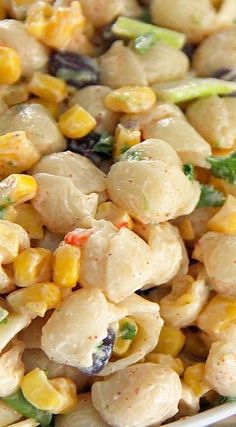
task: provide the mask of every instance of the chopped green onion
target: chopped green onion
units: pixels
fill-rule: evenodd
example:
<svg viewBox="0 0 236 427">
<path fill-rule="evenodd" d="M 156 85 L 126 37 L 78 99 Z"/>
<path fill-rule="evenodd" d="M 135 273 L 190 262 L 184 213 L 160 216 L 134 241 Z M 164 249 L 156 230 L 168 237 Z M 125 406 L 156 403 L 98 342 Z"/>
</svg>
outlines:
<svg viewBox="0 0 236 427">
<path fill-rule="evenodd" d="M 233 184 L 236 184 L 236 151 L 230 155 L 226 157 L 208 157 L 207 160 L 210 163 L 211 167 L 211 171 L 214 176 L 224 179 Z"/>
<path fill-rule="evenodd" d="M 143 152 L 141 151 L 136 150 L 136 152 L 134 149 L 130 149 L 126 151 L 125 151 L 123 155 L 121 156 L 121 160 L 134 160 L 138 161 L 143 160 Z"/>
<path fill-rule="evenodd" d="M 9 406 L 22 415 L 27 418 L 32 418 L 39 422 L 42 427 L 44 427 L 49 426 L 52 420 L 53 415 L 49 413 L 41 410 L 35 407 L 28 402 L 25 398 L 21 390 L 18 390 L 17 392 L 11 395 L 4 398 L 3 399 Z"/>
<path fill-rule="evenodd" d="M 125 322 L 121 327 L 119 331 L 119 336 L 124 340 L 130 340 L 134 339 L 137 333 L 137 329 L 135 326 L 128 322 Z"/>
<path fill-rule="evenodd" d="M 214 95 L 226 95 L 236 91 L 236 83 L 214 78 L 192 78 L 194 79 L 189 79 L 166 83 L 153 84 L 152 88 L 156 93 L 158 100 L 171 101 L 169 102 L 177 103 L 193 99 L 198 98 Z"/>
<path fill-rule="evenodd" d="M 1 307 L 0 308 L 0 324 L 4 324 L 7 323 L 7 318 L 9 314 L 9 312 L 8 311 Z"/>
<path fill-rule="evenodd" d="M 163 28 L 150 24 L 133 19 L 120 16 L 113 25 L 112 28 L 113 33 L 118 37 L 130 40 L 136 39 L 137 37 L 144 36 L 151 33 L 156 37 L 156 41 L 162 42 L 172 47 L 177 48 L 182 48 L 186 40 L 186 36 L 182 33 L 181 33 Z"/>
<path fill-rule="evenodd" d="M 224 194 L 215 189 L 212 185 L 201 184 L 201 191 L 200 198 L 198 203 L 197 208 L 208 207 L 218 207 L 223 205 L 225 200 L 225 198 Z"/>
<path fill-rule="evenodd" d="M 105 154 L 109 156 L 113 155 L 112 154 L 114 141 L 113 136 L 106 132 L 105 131 L 97 143 L 93 146 L 92 151 Z"/>
<path fill-rule="evenodd" d="M 139 36 L 136 38 L 131 42 L 131 46 L 137 53 L 142 54 L 146 53 L 147 52 L 156 44 L 157 40 L 156 35 L 152 33 L 148 33 L 142 36 Z"/>
<path fill-rule="evenodd" d="M 186 176 L 187 176 L 190 181 L 193 181 L 194 179 L 194 166 L 191 164 L 184 164 L 183 167 L 183 171 Z"/>
</svg>

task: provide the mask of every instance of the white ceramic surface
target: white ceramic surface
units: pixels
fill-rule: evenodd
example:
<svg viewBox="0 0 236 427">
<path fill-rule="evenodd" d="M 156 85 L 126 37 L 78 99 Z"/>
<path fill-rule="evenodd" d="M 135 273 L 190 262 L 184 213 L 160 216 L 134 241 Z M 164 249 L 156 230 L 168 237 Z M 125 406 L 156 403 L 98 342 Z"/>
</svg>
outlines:
<svg viewBox="0 0 236 427">
<path fill-rule="evenodd" d="M 165 425 L 165 427 L 203 427 L 207 426 L 214 425 L 218 427 L 236 427 L 236 416 L 226 421 L 226 418 L 230 417 L 236 414 L 236 402 L 234 403 L 227 403 L 193 416 L 191 417 L 187 417 L 184 419 L 171 423 Z"/>
</svg>

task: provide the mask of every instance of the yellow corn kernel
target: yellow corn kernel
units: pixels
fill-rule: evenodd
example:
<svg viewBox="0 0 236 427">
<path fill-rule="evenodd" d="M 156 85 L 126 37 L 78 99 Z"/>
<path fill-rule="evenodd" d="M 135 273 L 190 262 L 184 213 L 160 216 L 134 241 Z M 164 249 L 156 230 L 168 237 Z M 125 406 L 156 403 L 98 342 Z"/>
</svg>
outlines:
<svg viewBox="0 0 236 427">
<path fill-rule="evenodd" d="M 134 228 L 133 227 L 133 222 L 129 214 L 116 206 L 113 202 L 108 201 L 108 202 L 101 203 L 98 207 L 98 209 L 96 215 L 96 219 L 101 220 L 99 219 L 103 219 L 109 221 L 114 224 L 117 228 L 121 228 L 126 227 L 130 229 Z"/>
<path fill-rule="evenodd" d="M 230 194 L 235 197 L 236 197 L 236 185 L 232 184 L 231 184 L 225 180 L 211 176 L 210 180 L 210 184 L 211 184 L 217 189 L 222 192 L 226 195 Z"/>
<path fill-rule="evenodd" d="M 127 150 L 133 146 L 141 142 L 141 133 L 139 130 L 135 129 L 128 129 L 123 126 L 119 124 L 116 129 L 115 136 L 115 141 L 113 155 L 115 159 L 118 159 L 120 155 L 121 155 Z"/>
<path fill-rule="evenodd" d="M 2 45 L 0 45 L 0 84 L 5 84 L 9 85 L 14 83 L 20 78 L 21 74 L 21 61 L 19 56 L 17 52 L 13 49 L 9 47 Z"/>
<path fill-rule="evenodd" d="M 128 113 L 141 113 L 150 110 L 154 105 L 156 100 L 156 96 L 154 92 L 151 88 L 144 86 L 127 86 L 114 90 L 109 93 L 105 99 L 105 103 L 106 107 L 115 112 Z"/>
<path fill-rule="evenodd" d="M 39 72 L 34 72 L 33 76 L 28 86 L 29 91 L 35 95 L 52 102 L 60 102 L 66 98 L 68 94 L 66 84 L 63 80 L 53 76 Z"/>
<path fill-rule="evenodd" d="M 0 0 L 0 20 L 2 20 L 6 18 L 7 13 L 6 9 L 6 5 L 5 0 Z"/>
<path fill-rule="evenodd" d="M 22 174 L 12 174 L 0 182 L 0 209 L 8 206 L 13 204 L 14 205 L 25 202 L 31 199 L 35 196 L 37 188 L 37 184 L 35 179 L 31 176 Z"/>
<path fill-rule="evenodd" d="M 179 230 L 181 235 L 183 239 L 187 241 L 191 241 L 191 240 L 195 239 L 195 235 L 194 230 L 192 224 L 190 220 L 185 219 L 180 223 L 179 228 Z"/>
<path fill-rule="evenodd" d="M 85 110 L 80 106 L 76 104 L 65 112 L 61 116 L 59 120 L 59 127 L 61 131 L 66 137 L 71 138 L 81 138 L 88 134 L 96 125 L 95 119 Z"/>
<path fill-rule="evenodd" d="M 158 343 L 154 351 L 158 353 L 166 354 L 170 354 L 172 357 L 176 357 L 181 351 L 184 346 L 185 342 L 185 336 L 182 331 L 178 328 L 170 326 L 166 326 L 164 325 L 161 330 Z"/>
<path fill-rule="evenodd" d="M 163 364 L 170 366 L 178 375 L 182 375 L 184 371 L 184 369 L 183 362 L 178 358 L 173 358 L 172 356 L 165 354 L 159 354 L 151 353 L 146 356 L 146 361 L 147 361 L 152 363 Z"/>
<path fill-rule="evenodd" d="M 16 257 L 13 267 L 14 269 L 15 282 L 17 286 L 22 287 L 27 287 L 37 283 L 46 281 L 50 281 L 52 277 L 52 267 L 53 257 L 52 253 L 48 249 L 40 248 L 27 248 Z"/>
<path fill-rule="evenodd" d="M 52 48 L 61 49 L 65 48 L 73 37 L 75 31 L 83 31 L 85 24 L 85 20 L 79 1 L 72 1 L 71 5 L 67 7 L 60 7 L 56 8 L 42 1 L 38 1 L 35 5 L 31 7 L 27 15 L 26 26 L 28 32 Z"/>
<path fill-rule="evenodd" d="M 34 165 L 38 161 L 40 157 L 40 153 L 27 137 L 25 131 L 14 131 L 16 132 L 11 132 L 4 135 L 0 136 L 0 174 L 3 178 L 13 173 L 19 173 L 24 171 L 28 169 Z"/>
<path fill-rule="evenodd" d="M 204 325 L 205 328 L 211 329 L 213 333 L 217 334 L 223 331 L 229 327 L 236 321 L 236 302 L 234 298 L 226 297 L 221 295 L 217 295 L 212 298 L 205 308 L 201 313 L 199 317 L 199 324 L 201 328 Z"/>
<path fill-rule="evenodd" d="M 132 318 L 126 317 L 119 321 L 119 329 L 116 335 L 116 338 L 114 343 L 113 352 L 114 355 L 120 357 L 124 357 L 128 351 L 138 331 L 138 327 L 136 323 Z"/>
<path fill-rule="evenodd" d="M 59 104 L 55 102 L 40 98 L 32 98 L 27 102 L 30 104 L 39 104 L 44 106 L 51 114 L 55 120 L 57 120 L 59 116 Z"/>
<path fill-rule="evenodd" d="M 77 403 L 76 385 L 68 378 L 56 378 L 49 381 L 44 371 L 36 368 L 24 376 L 21 387 L 24 397 L 36 408 L 56 414 L 63 413 L 73 408 Z"/>
<path fill-rule="evenodd" d="M 44 234 L 43 230 L 43 226 L 37 212 L 31 204 L 20 204 L 14 208 L 15 212 L 15 218 L 12 216 L 13 219 L 8 219 L 11 221 L 22 226 L 27 232 L 29 234 L 29 238 L 32 239 L 43 239 Z"/>
<path fill-rule="evenodd" d="M 54 255 L 53 278 L 54 282 L 59 286 L 63 288 L 73 288 L 77 283 L 79 278 L 80 264 L 80 258 L 81 252 L 78 247 L 67 244 L 60 246 L 56 249 Z"/>
<path fill-rule="evenodd" d="M 235 235 L 236 233 L 236 198 L 230 195 L 228 195 L 224 204 L 214 216 L 209 220 L 207 224 L 207 228 L 211 231 L 212 231 Z"/>
<path fill-rule="evenodd" d="M 186 385 L 192 389 L 195 394 L 196 395 L 200 397 L 206 393 L 210 389 L 208 385 L 205 380 L 205 363 L 197 363 L 190 366 L 185 369 L 183 378 Z"/>
<path fill-rule="evenodd" d="M 59 288 L 55 284 L 48 282 L 33 285 L 29 287 L 18 290 L 12 292 L 8 295 L 7 300 L 9 304 L 16 313 L 25 314 L 29 314 L 33 318 L 37 316 L 44 317 L 47 310 L 56 308 L 60 304 L 61 300 L 61 294 Z"/>
</svg>

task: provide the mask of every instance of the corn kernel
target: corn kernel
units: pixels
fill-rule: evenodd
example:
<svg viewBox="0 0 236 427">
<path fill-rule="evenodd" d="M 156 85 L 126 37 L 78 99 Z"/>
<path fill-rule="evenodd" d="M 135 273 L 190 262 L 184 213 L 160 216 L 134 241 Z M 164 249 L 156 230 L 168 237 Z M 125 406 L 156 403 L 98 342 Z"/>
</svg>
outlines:
<svg viewBox="0 0 236 427">
<path fill-rule="evenodd" d="M 0 44 L 0 84 L 9 84 L 9 85 L 14 83 L 20 78 L 21 74 L 21 61 L 19 56 L 15 50 L 9 47 Z"/>
<path fill-rule="evenodd" d="M 17 204 L 22 203 L 31 199 L 35 196 L 37 188 L 37 184 L 35 179 L 31 176 L 22 174 L 12 174 L 0 182 L 0 209 L 8 206 L 13 204 L 13 205 Z"/>
<path fill-rule="evenodd" d="M 109 93 L 105 99 L 105 103 L 106 107 L 115 112 L 128 113 L 140 113 L 145 112 L 151 109 L 155 103 L 156 99 L 156 96 L 154 92 L 151 88 L 143 86 L 127 86 L 114 90 Z"/>
<path fill-rule="evenodd" d="M 191 241 L 191 240 L 195 239 L 195 235 L 192 224 L 190 220 L 185 219 L 180 223 L 179 230 L 181 235 L 183 239 L 187 241 Z"/>
<path fill-rule="evenodd" d="M 37 283 L 51 280 L 52 274 L 52 267 L 53 257 L 52 253 L 48 249 L 40 248 L 28 248 L 19 254 L 16 258 L 14 262 L 14 270 L 15 282 L 17 286 L 22 287 L 27 287 Z"/>
<path fill-rule="evenodd" d="M 160 364 L 164 364 L 170 366 L 178 375 L 182 375 L 184 371 L 184 369 L 183 362 L 178 358 L 173 358 L 172 356 L 165 354 L 161 354 L 149 353 L 146 357 L 146 359 L 148 362 Z"/>
<path fill-rule="evenodd" d="M 63 80 L 53 76 L 39 72 L 35 72 L 28 86 L 29 91 L 35 95 L 52 102 L 60 102 L 66 98 L 68 94 L 67 92 L 67 88 L 66 84 Z"/>
<path fill-rule="evenodd" d="M 132 318 L 126 317 L 119 321 L 119 329 L 116 335 L 116 337 L 113 348 L 113 354 L 116 356 L 120 357 L 124 357 L 130 348 L 133 341 L 133 340 L 137 334 L 138 330 L 138 327 L 136 323 Z"/>
<path fill-rule="evenodd" d="M 78 247 L 67 244 L 60 246 L 55 250 L 54 256 L 53 281 L 59 286 L 63 288 L 73 288 L 77 283 L 79 278 L 80 264 L 80 257 L 81 253 Z"/>
<path fill-rule="evenodd" d="M 28 169 L 32 166 L 38 161 L 40 157 L 40 153 L 35 147 L 28 139 L 24 131 L 14 131 L 16 132 L 11 132 L 4 135 L 0 136 L 0 174 L 3 178 L 13 173 L 19 173 L 24 171 Z"/>
<path fill-rule="evenodd" d="M 158 343 L 155 349 L 155 352 L 165 354 L 169 354 L 173 357 L 176 357 L 181 351 L 184 346 L 185 342 L 185 336 L 179 328 L 164 325 L 161 330 Z"/>
<path fill-rule="evenodd" d="M 39 217 L 38 213 L 31 204 L 20 204 L 14 208 L 15 212 L 15 216 L 14 218 L 12 213 L 12 219 L 8 219 L 11 221 L 21 226 L 26 230 L 29 235 L 30 240 L 31 239 L 43 239 L 44 234 L 43 230 L 43 226 Z"/>
<path fill-rule="evenodd" d="M 206 393 L 210 389 L 208 385 L 205 380 L 205 363 L 197 363 L 195 364 L 190 366 L 185 369 L 184 376 L 183 375 L 184 382 L 187 386 L 191 388 L 195 394 L 196 395 L 200 397 Z"/>
<path fill-rule="evenodd" d="M 236 302 L 234 298 L 227 297 L 220 295 L 215 295 L 210 301 L 205 308 L 201 313 L 198 319 L 198 322 L 201 329 L 205 330 L 205 329 L 210 331 L 214 334 L 218 334 L 222 332 L 232 325 L 232 324 L 236 322 Z"/>
<path fill-rule="evenodd" d="M 56 49 L 62 49 L 66 47 L 72 38 L 75 31 L 83 31 L 85 25 L 85 21 L 79 1 L 73 1 L 69 7 L 60 7 L 56 8 L 39 0 L 35 5 L 31 7 L 27 15 L 26 26 L 28 32 L 49 46 Z"/>
<path fill-rule="evenodd" d="M 48 380 L 48 379 L 44 371 L 43 371 L 38 368 L 36 368 L 24 376 L 21 387 L 25 398 L 34 406 L 39 409 L 50 412 L 54 414 L 64 413 L 65 412 L 72 409 L 77 403 L 76 387 L 72 380 L 68 378 L 56 378 L 52 380 Z"/>
<path fill-rule="evenodd" d="M 114 150 L 113 155 L 115 159 L 118 159 L 120 155 L 121 155 L 127 150 L 133 146 L 141 142 L 141 133 L 139 130 L 135 129 L 128 129 L 123 126 L 120 124 L 116 127 L 115 138 Z"/>
<path fill-rule="evenodd" d="M 65 112 L 61 116 L 59 120 L 59 127 L 61 131 L 66 137 L 71 138 L 81 138 L 88 134 L 96 125 L 95 119 L 85 110 L 80 106 L 76 104 Z"/>
<path fill-rule="evenodd" d="M 231 184 L 225 180 L 211 176 L 210 180 L 210 184 L 211 184 L 217 189 L 222 192 L 226 195 L 230 194 L 235 197 L 236 197 L 236 185 L 232 184 Z"/>
<path fill-rule="evenodd" d="M 214 216 L 209 220 L 207 224 L 207 228 L 211 231 L 212 231 L 235 235 L 236 233 L 236 198 L 230 195 L 228 195 L 224 204 Z"/>
<path fill-rule="evenodd" d="M 37 316 L 44 317 L 47 310 L 56 308 L 60 304 L 61 300 L 61 294 L 59 288 L 55 284 L 48 282 L 33 285 L 27 288 L 22 289 L 12 292 L 8 295 L 7 300 L 9 304 L 16 313 L 25 314 L 29 314 L 33 318 Z"/>
<path fill-rule="evenodd" d="M 134 228 L 133 227 L 133 222 L 129 214 L 116 206 L 113 202 L 108 201 L 108 202 L 101 203 L 98 207 L 98 209 L 96 215 L 96 219 L 99 219 L 97 220 L 103 219 L 109 221 L 114 224 L 117 228 L 121 228 L 126 227 L 130 229 Z"/>
<path fill-rule="evenodd" d="M 55 120 L 57 120 L 59 116 L 59 104 L 55 102 L 50 101 L 42 98 L 32 98 L 27 102 L 30 104 L 39 104 L 44 106 L 51 114 Z"/>
<path fill-rule="evenodd" d="M 13 106 L 17 104 L 23 103 L 27 101 L 29 97 L 29 93 L 28 91 L 27 84 L 25 83 L 20 82 L 13 85 L 9 85 L 5 86 L 6 87 L 2 89 L 2 96 L 4 101 L 9 107 Z"/>
</svg>

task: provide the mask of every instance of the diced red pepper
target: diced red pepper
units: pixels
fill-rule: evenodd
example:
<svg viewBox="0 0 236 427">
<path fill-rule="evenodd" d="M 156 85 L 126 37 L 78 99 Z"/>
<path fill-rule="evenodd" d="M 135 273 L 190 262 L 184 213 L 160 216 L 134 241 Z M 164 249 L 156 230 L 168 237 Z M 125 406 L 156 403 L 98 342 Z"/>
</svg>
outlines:
<svg viewBox="0 0 236 427">
<path fill-rule="evenodd" d="M 71 232 L 67 233 L 65 237 L 64 238 L 65 243 L 75 246 L 80 247 L 84 245 L 88 239 L 91 234 L 94 233 L 94 229 L 85 229 L 77 228 Z"/>
</svg>

